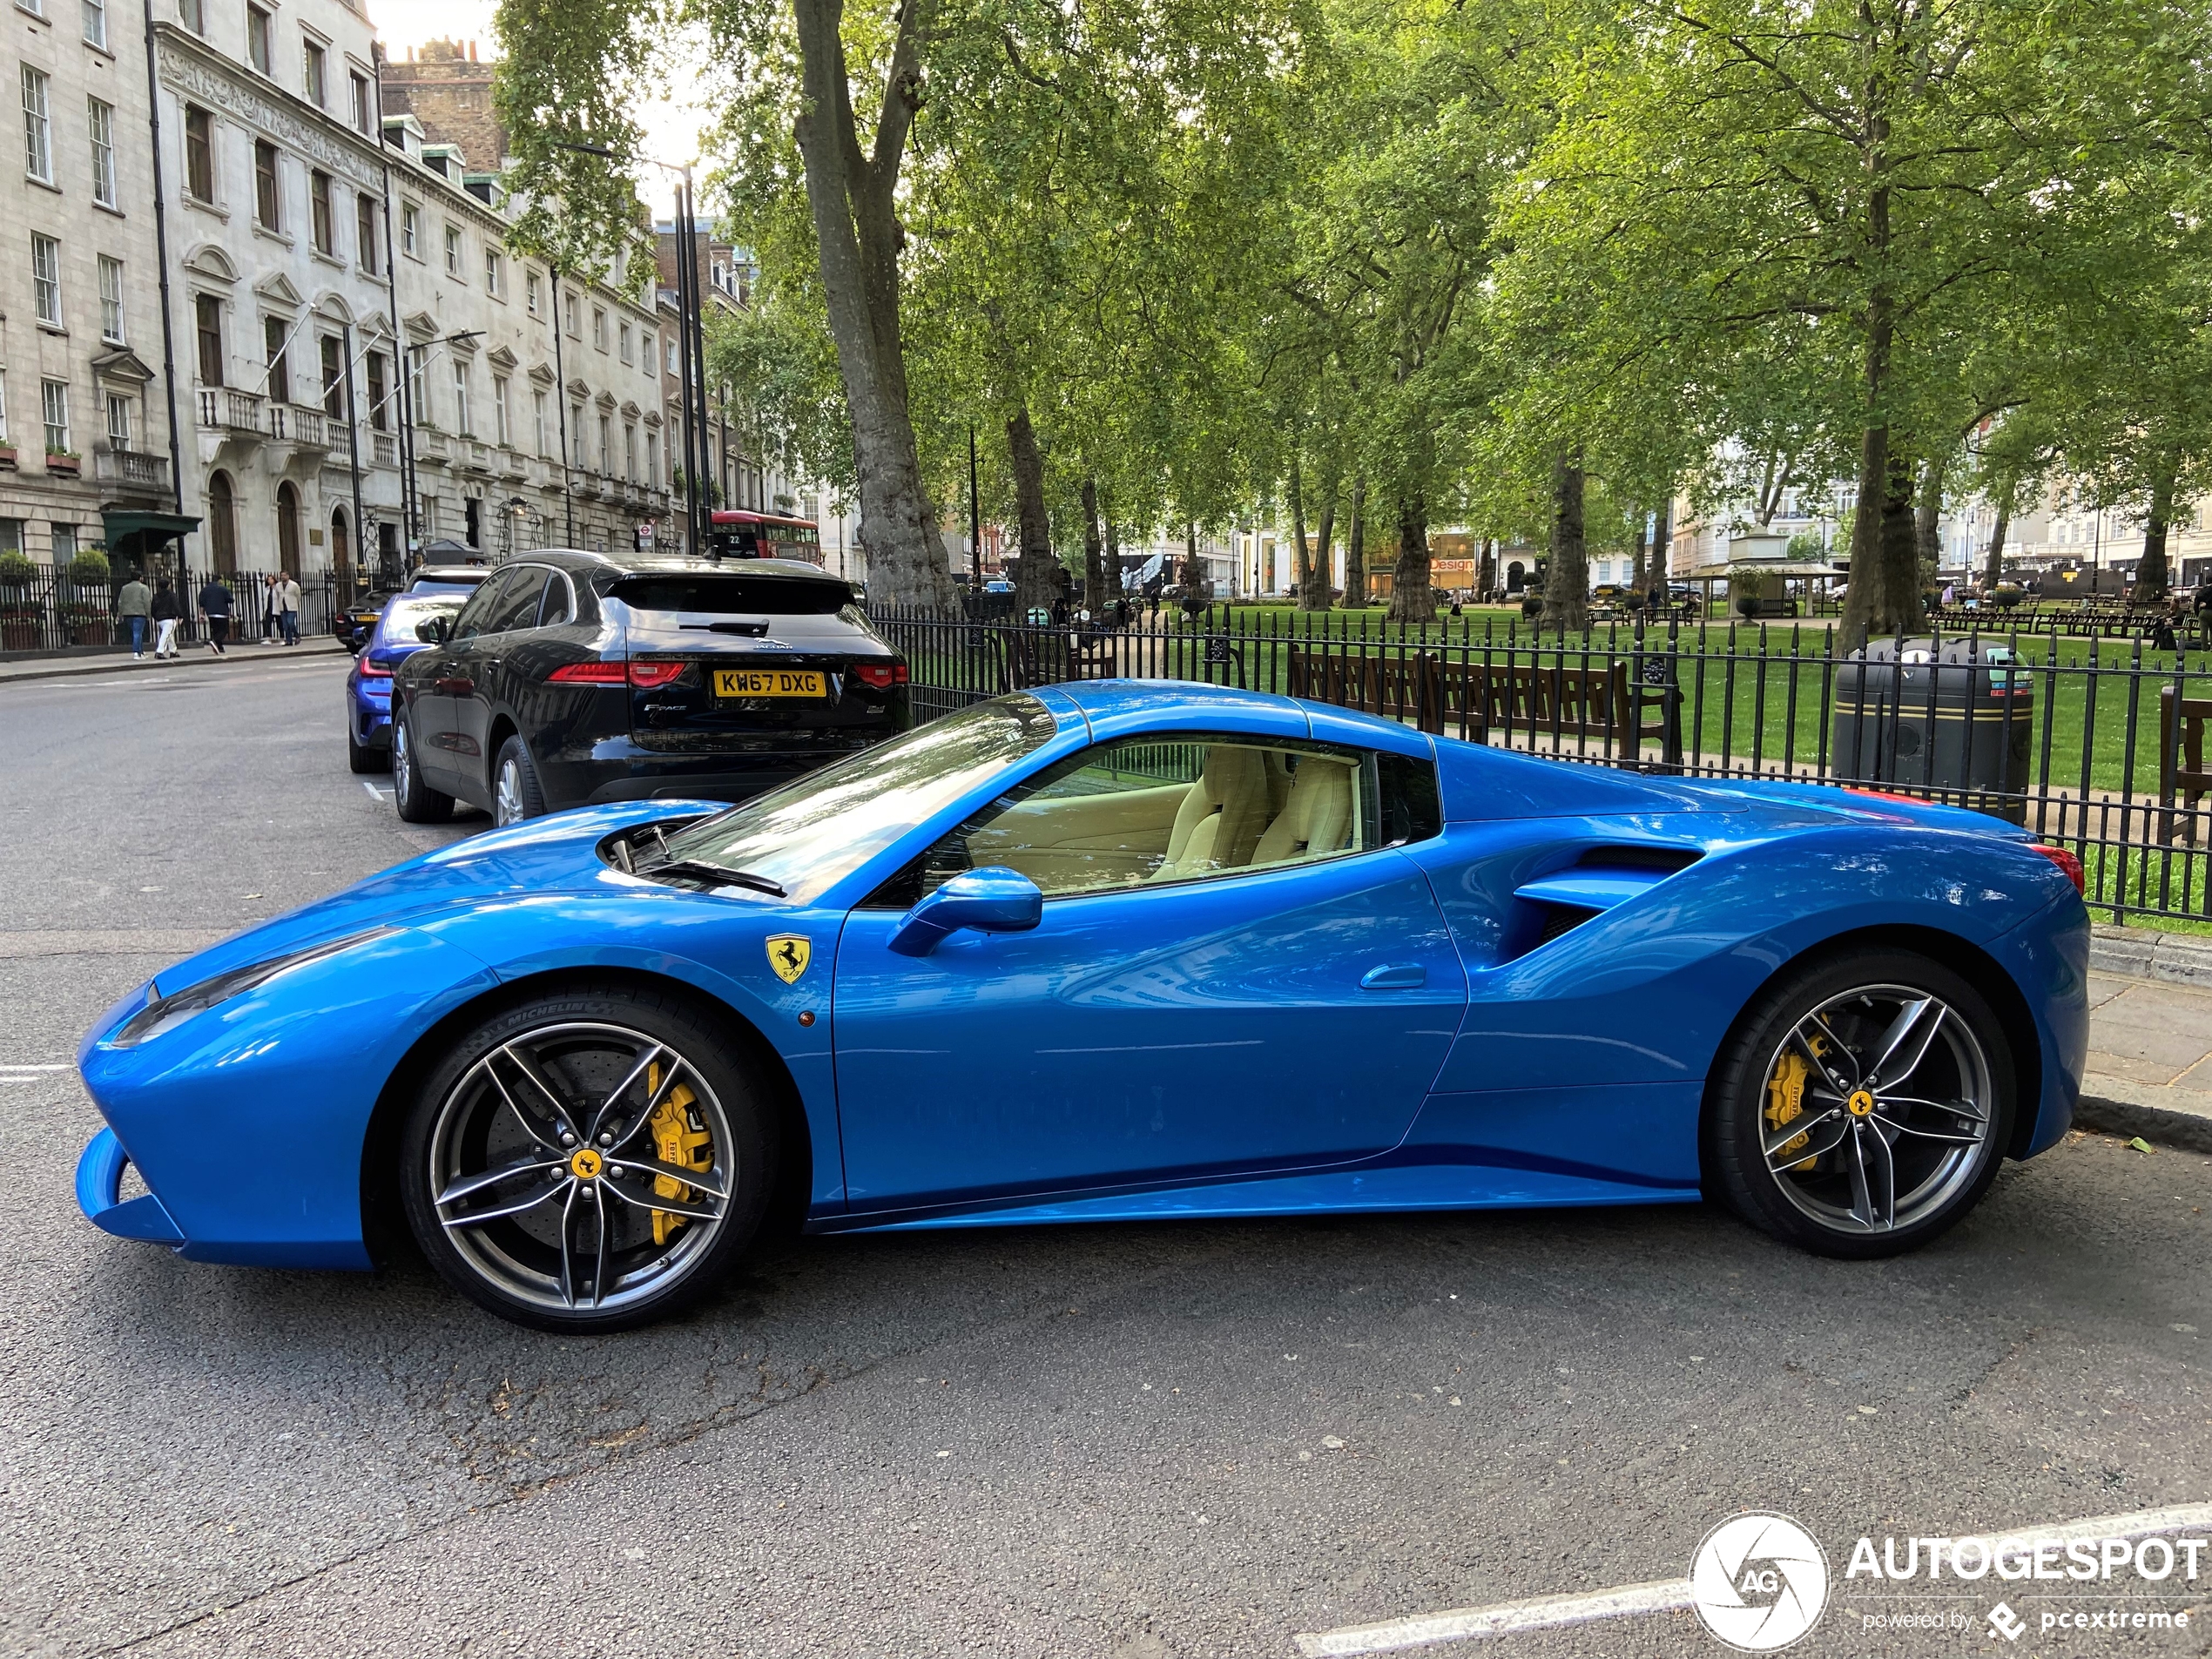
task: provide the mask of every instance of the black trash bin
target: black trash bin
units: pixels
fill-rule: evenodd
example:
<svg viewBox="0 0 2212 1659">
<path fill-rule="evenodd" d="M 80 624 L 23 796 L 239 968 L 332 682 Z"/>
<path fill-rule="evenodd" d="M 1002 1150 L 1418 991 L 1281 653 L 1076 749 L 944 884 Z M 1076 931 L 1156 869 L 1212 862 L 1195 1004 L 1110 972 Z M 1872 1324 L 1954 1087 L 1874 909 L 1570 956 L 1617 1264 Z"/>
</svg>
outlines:
<svg viewBox="0 0 2212 1659">
<path fill-rule="evenodd" d="M 1838 665 L 1829 772 L 1836 780 L 1899 787 L 2022 822 L 2033 758 L 2033 699 L 2032 674 L 2009 646 L 1976 637 L 1943 643 L 1925 637 L 1874 641 Z"/>
</svg>

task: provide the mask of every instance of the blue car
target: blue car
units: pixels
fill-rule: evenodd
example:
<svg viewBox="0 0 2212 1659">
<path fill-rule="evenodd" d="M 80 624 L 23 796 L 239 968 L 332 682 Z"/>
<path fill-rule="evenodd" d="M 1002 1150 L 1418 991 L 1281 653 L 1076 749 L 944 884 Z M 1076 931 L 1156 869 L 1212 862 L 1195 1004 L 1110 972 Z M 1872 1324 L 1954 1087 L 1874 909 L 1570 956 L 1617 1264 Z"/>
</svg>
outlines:
<svg viewBox="0 0 2212 1659">
<path fill-rule="evenodd" d="M 433 586 L 401 593 L 388 600 L 355 655 L 346 682 L 348 762 L 354 774 L 388 770 L 390 763 L 391 734 L 390 718 L 394 667 L 426 644 L 416 632 L 419 624 L 434 617 L 454 616 L 475 590 L 473 584 Z"/>
<path fill-rule="evenodd" d="M 2067 1129 L 2084 1065 L 2088 932 L 2077 862 L 1998 821 L 1958 810 L 1779 782 L 1699 783 L 1533 759 L 1328 707 L 1204 685 L 1096 681 L 979 702 L 733 808 L 658 799 L 583 807 L 431 852 L 177 965 L 105 1014 L 80 1049 L 82 1077 L 107 1123 L 80 1160 L 78 1200 L 99 1227 L 206 1262 L 367 1268 L 374 1241 L 412 1239 L 454 1285 L 492 1312 L 545 1329 L 603 1331 L 660 1317 L 706 1292 L 776 1215 L 814 1231 L 1721 1200 L 1778 1240 L 1839 1258 L 1875 1258 L 1922 1244 L 1960 1220 L 2006 1159 L 2049 1148 Z M 126 1163 L 146 1190 L 119 1197 Z"/>
</svg>

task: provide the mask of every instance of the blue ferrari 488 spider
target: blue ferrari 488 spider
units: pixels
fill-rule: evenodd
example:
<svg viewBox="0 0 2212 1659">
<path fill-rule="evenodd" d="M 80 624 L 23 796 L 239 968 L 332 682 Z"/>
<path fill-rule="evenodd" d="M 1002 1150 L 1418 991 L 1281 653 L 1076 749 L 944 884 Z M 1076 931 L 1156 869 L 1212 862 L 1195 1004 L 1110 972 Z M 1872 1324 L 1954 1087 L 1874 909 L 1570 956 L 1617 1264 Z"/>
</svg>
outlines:
<svg viewBox="0 0 2212 1659">
<path fill-rule="evenodd" d="M 1322 706 L 1196 684 L 1088 682 L 1000 697 L 919 727 L 734 808 L 654 799 L 570 811 L 443 847 L 164 971 L 105 1015 L 82 1045 L 82 1076 L 107 1122 L 79 1163 L 79 1203 L 103 1229 L 212 1262 L 362 1268 L 410 1234 L 451 1284 L 497 1313 L 552 1330 L 615 1329 L 664 1315 L 703 1293 L 779 1214 L 812 1230 L 1719 1200 L 1777 1238 L 1837 1257 L 1878 1257 L 1930 1240 L 1978 1202 L 2002 1161 L 2048 1148 L 2068 1127 L 2085 1054 L 2087 927 L 2078 863 L 1995 819 L 1925 804 L 1778 782 L 1700 783 L 1533 759 Z"/>
</svg>

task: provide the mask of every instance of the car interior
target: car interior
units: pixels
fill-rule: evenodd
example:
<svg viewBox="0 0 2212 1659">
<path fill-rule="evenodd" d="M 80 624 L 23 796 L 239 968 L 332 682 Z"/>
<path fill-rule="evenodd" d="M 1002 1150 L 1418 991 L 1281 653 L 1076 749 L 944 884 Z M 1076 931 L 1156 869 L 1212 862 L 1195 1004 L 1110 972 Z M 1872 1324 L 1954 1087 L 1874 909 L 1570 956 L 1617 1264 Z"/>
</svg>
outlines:
<svg viewBox="0 0 2212 1659">
<path fill-rule="evenodd" d="M 1315 745 L 1271 745 L 1244 740 L 1196 739 L 1111 743 L 1086 752 L 995 803 L 924 855 L 921 892 L 966 869 L 1003 866 L 1029 877 L 1049 896 L 1183 880 L 1323 859 L 1369 845 L 1372 815 L 1364 759 L 1356 752 Z"/>
</svg>

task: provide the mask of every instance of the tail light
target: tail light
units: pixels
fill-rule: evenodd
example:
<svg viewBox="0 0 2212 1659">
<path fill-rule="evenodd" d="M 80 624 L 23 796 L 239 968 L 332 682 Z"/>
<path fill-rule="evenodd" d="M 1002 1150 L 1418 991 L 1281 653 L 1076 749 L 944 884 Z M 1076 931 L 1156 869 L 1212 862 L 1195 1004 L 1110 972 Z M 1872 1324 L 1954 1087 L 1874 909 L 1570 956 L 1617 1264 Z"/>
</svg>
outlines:
<svg viewBox="0 0 2212 1659">
<path fill-rule="evenodd" d="M 563 665 L 547 676 L 549 682 L 610 686 L 628 685 L 641 689 L 654 689 L 671 684 L 683 673 L 687 664 L 678 662 L 633 662 L 627 664 L 601 661 L 587 661 Z"/>
<path fill-rule="evenodd" d="M 388 664 L 380 663 L 371 658 L 364 658 L 360 661 L 360 671 L 362 678 L 388 678 L 392 677 L 393 670 Z"/>
<path fill-rule="evenodd" d="M 2086 895 L 2086 882 L 2084 867 L 2080 858 L 2068 849 L 2039 843 L 2034 849 L 2052 862 L 2068 879 L 2078 893 Z"/>
<path fill-rule="evenodd" d="M 877 690 L 886 690 L 908 683 L 909 672 L 907 664 L 902 659 L 887 664 L 876 663 L 855 664 L 852 671 L 861 683 Z"/>
</svg>

